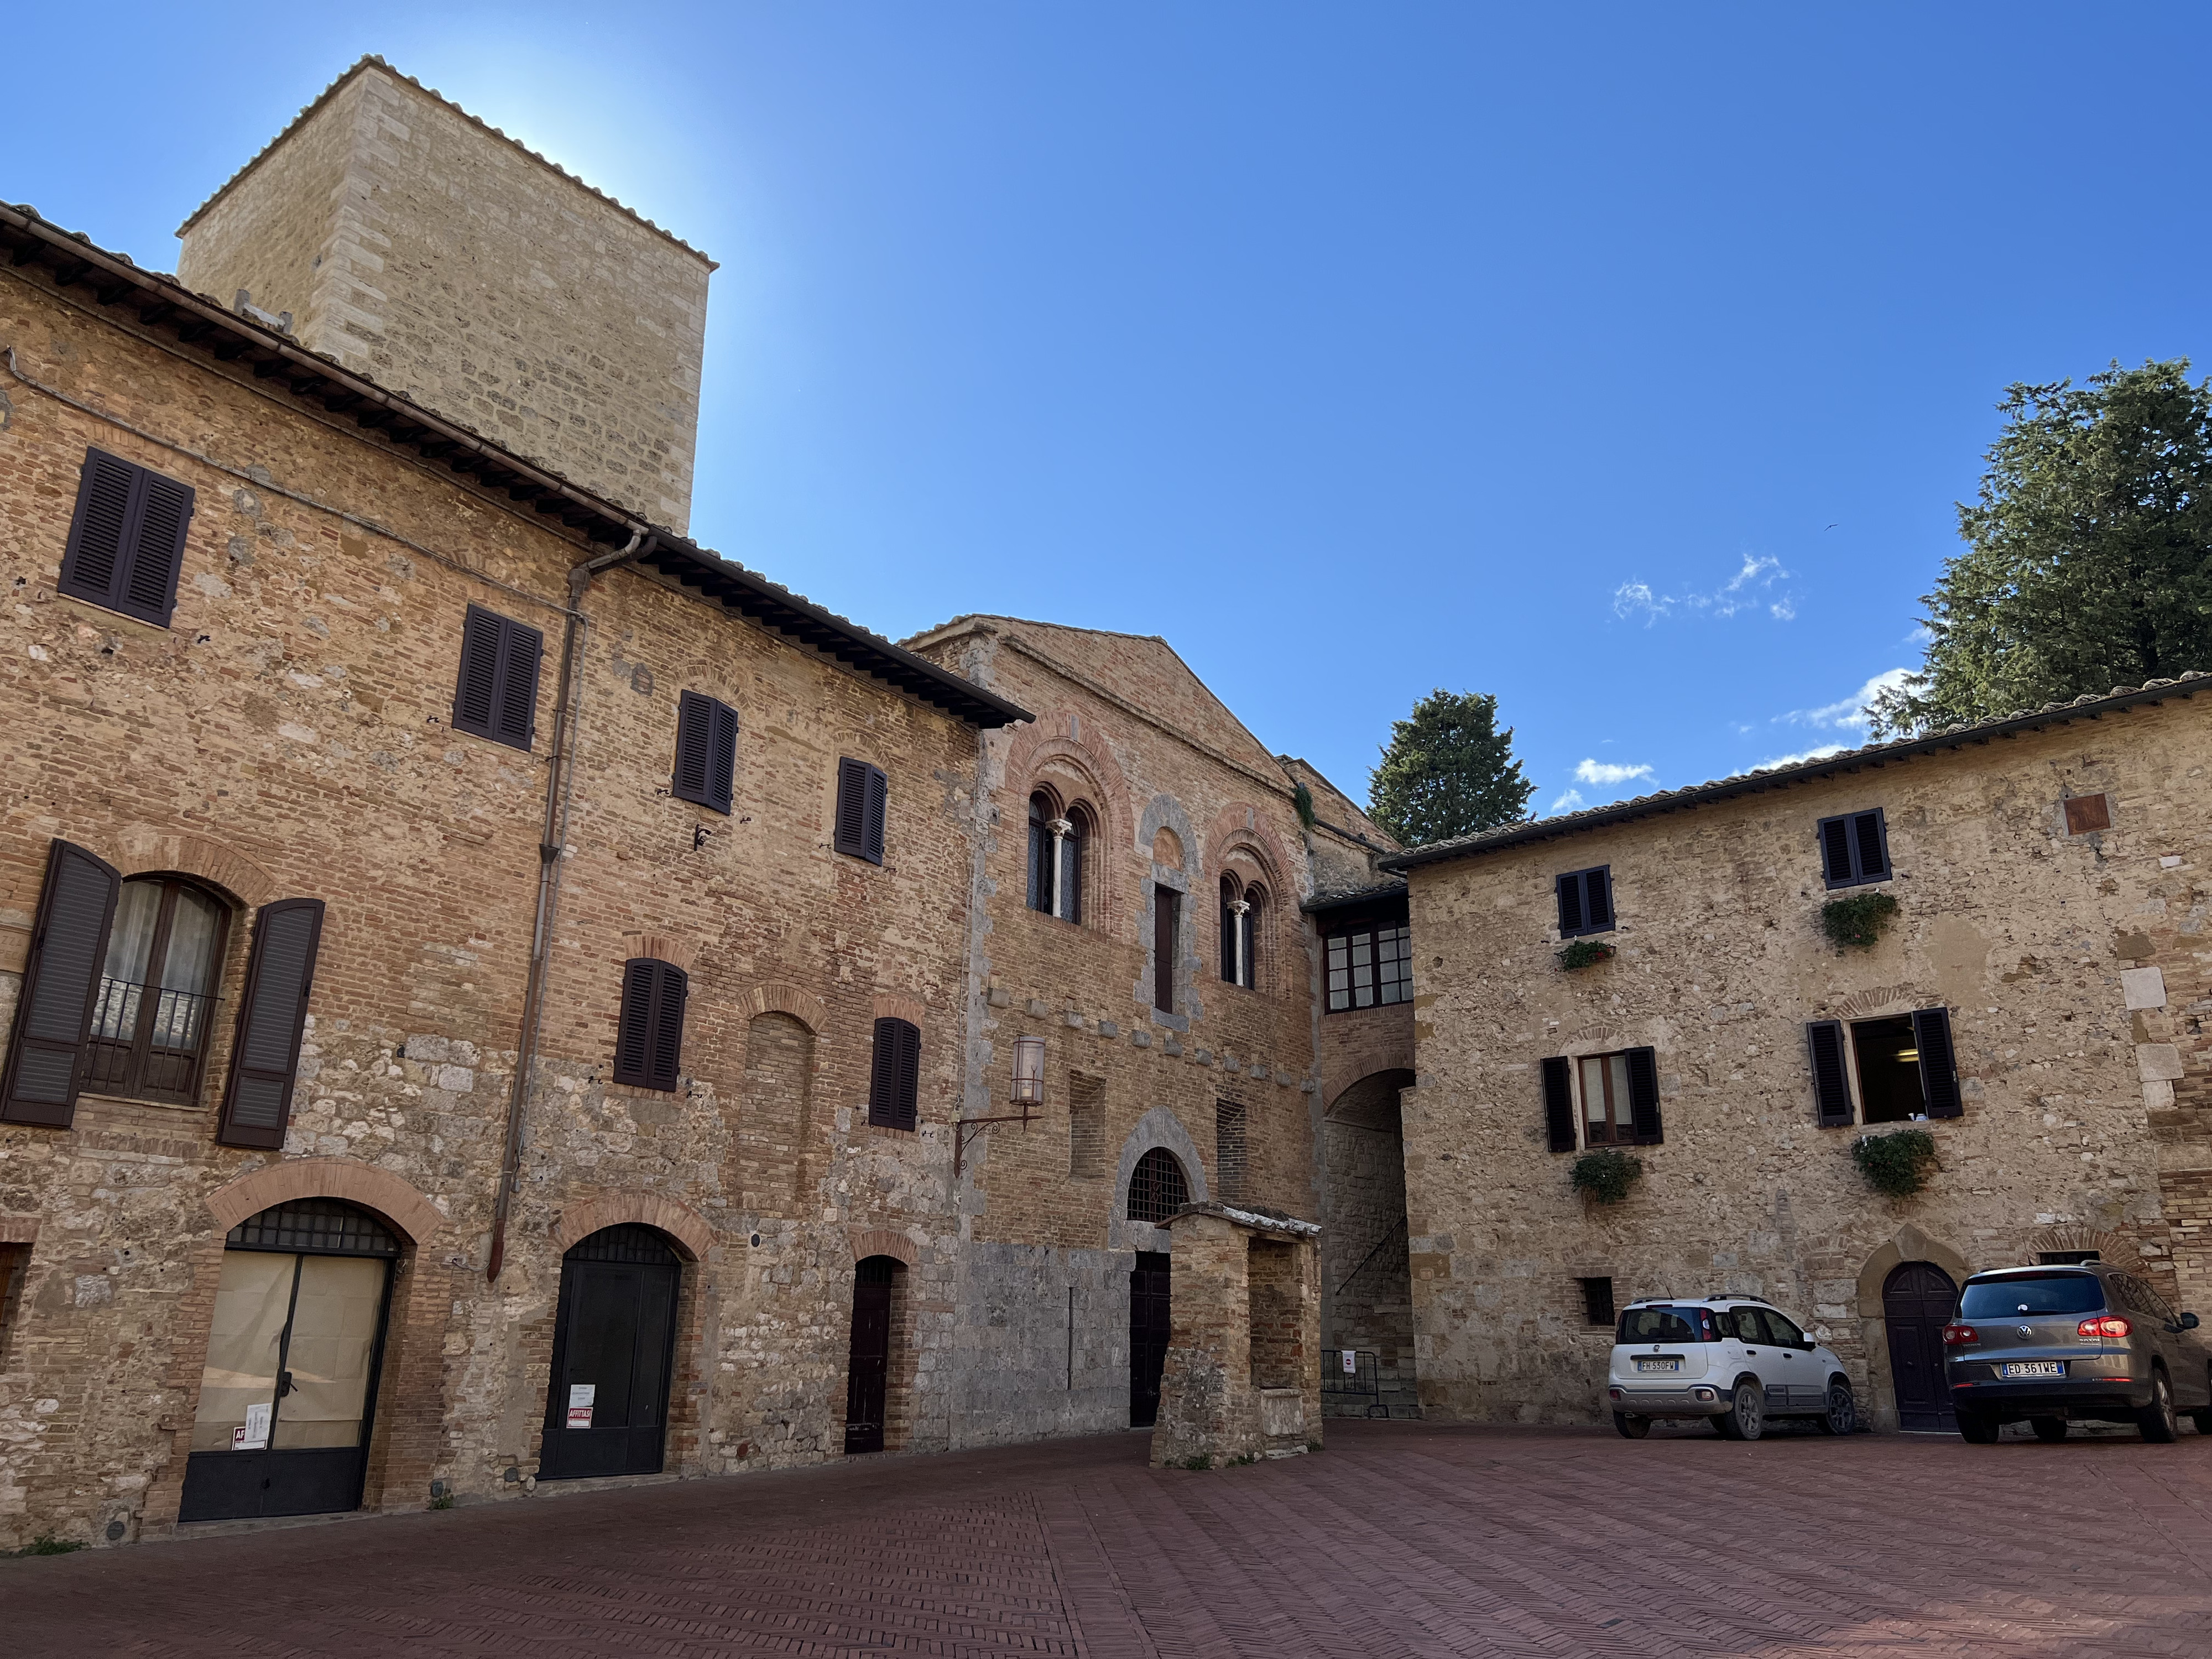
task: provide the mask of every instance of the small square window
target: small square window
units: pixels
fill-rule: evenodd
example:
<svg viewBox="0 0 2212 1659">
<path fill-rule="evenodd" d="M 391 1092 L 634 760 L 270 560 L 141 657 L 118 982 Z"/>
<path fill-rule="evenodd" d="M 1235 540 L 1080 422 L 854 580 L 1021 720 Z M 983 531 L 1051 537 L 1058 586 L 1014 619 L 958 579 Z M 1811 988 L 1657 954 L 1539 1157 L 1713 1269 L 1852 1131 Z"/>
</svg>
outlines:
<svg viewBox="0 0 2212 1659">
<path fill-rule="evenodd" d="M 1554 878 L 1559 934 L 1562 939 L 1610 932 L 1615 924 L 1608 866 L 1561 874 Z"/>
<path fill-rule="evenodd" d="M 1610 1328 L 1616 1322 L 1613 1282 L 1610 1277 L 1583 1277 L 1577 1279 L 1583 1296 L 1585 1323 L 1593 1328 Z"/>
<path fill-rule="evenodd" d="M 1887 881 L 1893 873 L 1887 848 L 1886 823 L 1881 808 L 1819 820 L 1816 829 L 1822 855 L 1826 887 L 1832 889 Z"/>
<path fill-rule="evenodd" d="M 2066 798 L 2063 805 L 2069 836 L 2077 836 L 2110 829 L 2112 823 L 2108 794 L 2099 793 Z"/>
</svg>

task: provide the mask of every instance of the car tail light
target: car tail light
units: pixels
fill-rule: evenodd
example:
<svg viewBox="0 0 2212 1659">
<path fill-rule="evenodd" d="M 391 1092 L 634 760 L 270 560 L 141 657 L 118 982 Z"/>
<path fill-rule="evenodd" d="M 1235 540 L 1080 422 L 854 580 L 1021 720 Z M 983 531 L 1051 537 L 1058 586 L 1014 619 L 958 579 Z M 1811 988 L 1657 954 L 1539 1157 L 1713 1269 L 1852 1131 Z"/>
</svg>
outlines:
<svg viewBox="0 0 2212 1659">
<path fill-rule="evenodd" d="M 2130 1322 L 2124 1317 L 2111 1315 L 2103 1315 L 2081 1320 L 2077 1327 L 2077 1334 L 2083 1339 L 2103 1339 L 2119 1340 L 2128 1338 L 2131 1329 Z"/>
<path fill-rule="evenodd" d="M 1942 1334 L 1942 1340 L 1947 1346 L 1956 1346 L 1979 1343 L 1978 1330 L 1972 1325 L 1955 1322 L 1945 1326 Z"/>
</svg>

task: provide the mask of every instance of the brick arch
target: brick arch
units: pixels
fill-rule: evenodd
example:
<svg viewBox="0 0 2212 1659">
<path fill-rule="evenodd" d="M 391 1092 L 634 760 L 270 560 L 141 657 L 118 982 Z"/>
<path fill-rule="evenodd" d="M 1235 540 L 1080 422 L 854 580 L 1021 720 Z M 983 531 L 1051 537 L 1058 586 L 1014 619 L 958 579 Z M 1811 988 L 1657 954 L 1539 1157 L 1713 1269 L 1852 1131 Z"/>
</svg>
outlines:
<svg viewBox="0 0 2212 1659">
<path fill-rule="evenodd" d="M 917 1246 L 903 1236 L 885 1229 L 848 1229 L 848 1237 L 854 1262 L 876 1255 L 892 1257 L 911 1269 L 916 1265 Z"/>
<path fill-rule="evenodd" d="M 622 934 L 623 961 L 643 957 L 666 962 L 684 970 L 687 975 L 693 971 L 697 959 L 697 947 L 692 941 L 666 933 L 630 931 Z"/>
<path fill-rule="evenodd" d="M 1085 925 L 1122 932 L 1129 876 L 1118 850 L 1132 846 L 1136 834 L 1132 823 L 1129 790 L 1124 775 L 1109 750 L 1091 748 L 1068 731 L 1077 717 L 1062 711 L 1021 729 L 1006 752 L 1004 779 L 1009 795 L 1017 794 L 1023 820 L 1020 835 L 1001 837 L 1006 849 L 1026 860 L 1026 803 L 1039 781 L 1052 784 L 1055 793 L 1066 798 L 1069 793 L 1040 775 L 1056 766 L 1084 781 L 1089 787 L 1072 797 L 1090 805 L 1095 817 L 1093 869 L 1086 874 L 1094 889 L 1085 896 Z"/>
<path fill-rule="evenodd" d="M 564 1207 L 552 1230 L 552 1237 L 563 1254 L 586 1237 L 606 1228 L 626 1224 L 645 1224 L 666 1235 L 688 1260 L 702 1261 L 715 1242 L 715 1230 L 706 1219 L 687 1206 L 665 1195 L 636 1191 L 616 1191 Z"/>
<path fill-rule="evenodd" d="M 193 877 L 221 888 L 249 908 L 257 908 L 283 896 L 276 878 L 261 866 L 222 842 L 195 833 L 172 833 L 148 825 L 131 825 L 118 832 L 105 848 L 86 843 L 104 856 L 125 878 L 143 874 L 173 872 Z"/>
<path fill-rule="evenodd" d="M 817 1037 L 824 1034 L 829 1024 L 829 1012 L 822 1000 L 801 988 L 784 982 L 767 981 L 751 988 L 739 999 L 738 1006 L 751 1018 L 772 1012 L 782 1013 L 797 1020 Z"/>
<path fill-rule="evenodd" d="M 1246 853 L 1261 871 L 1270 895 L 1279 901 L 1293 898 L 1291 873 L 1294 868 L 1280 840 L 1255 805 L 1241 801 L 1230 803 L 1217 814 L 1206 830 L 1202 854 L 1206 867 L 1218 874 L 1224 869 L 1230 856 L 1239 851 Z"/>
<path fill-rule="evenodd" d="M 204 1202 L 224 1232 L 264 1210 L 297 1200 L 318 1197 L 340 1199 L 377 1212 L 419 1248 L 436 1235 L 447 1219 L 433 1201 L 402 1178 L 374 1166 L 340 1158 L 307 1158 L 281 1160 L 236 1178 L 207 1194 Z"/>
<path fill-rule="evenodd" d="M 2029 1240 L 2028 1255 L 2070 1250 L 2096 1250 L 2102 1261 L 2139 1274 L 2151 1271 L 2140 1255 L 2136 1242 L 2123 1236 L 2098 1229 L 2071 1225 L 2057 1225 L 2041 1229 Z"/>
</svg>

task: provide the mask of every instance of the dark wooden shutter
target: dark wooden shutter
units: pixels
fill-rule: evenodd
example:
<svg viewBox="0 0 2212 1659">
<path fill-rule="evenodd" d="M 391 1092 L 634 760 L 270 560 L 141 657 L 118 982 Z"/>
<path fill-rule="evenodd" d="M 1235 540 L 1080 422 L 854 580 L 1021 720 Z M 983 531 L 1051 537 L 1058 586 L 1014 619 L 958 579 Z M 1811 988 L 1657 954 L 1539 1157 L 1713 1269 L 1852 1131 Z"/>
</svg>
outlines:
<svg viewBox="0 0 2212 1659">
<path fill-rule="evenodd" d="M 257 915 L 218 1139 L 230 1145 L 278 1149 L 283 1142 L 325 913 L 321 900 L 296 898 L 276 901 L 262 908 Z"/>
<path fill-rule="evenodd" d="M 727 815 L 732 809 L 735 748 L 738 726 L 735 712 L 716 700 L 688 690 L 680 693 L 672 793 L 678 798 L 703 805 Z"/>
<path fill-rule="evenodd" d="M 674 1091 L 679 1086 L 683 1031 L 688 994 L 688 975 L 677 966 L 662 961 L 654 964 L 658 970 L 653 1007 L 649 1086 L 656 1090 Z"/>
<path fill-rule="evenodd" d="M 458 730 L 526 750 L 533 742 L 535 708 L 544 640 L 541 632 L 471 604 L 465 617 L 459 672 L 452 724 Z"/>
<path fill-rule="evenodd" d="M 862 856 L 880 866 L 884 859 L 887 806 L 887 775 L 881 769 L 871 765 L 867 769 Z"/>
<path fill-rule="evenodd" d="M 1555 877 L 1559 929 L 1563 936 L 1581 932 L 1583 927 L 1583 889 L 1579 872 Z"/>
<path fill-rule="evenodd" d="M 1550 1151 L 1554 1154 L 1576 1151 L 1577 1145 L 1571 1086 L 1571 1061 L 1565 1057 L 1547 1057 L 1541 1061 L 1541 1068 L 1546 1125 Z"/>
<path fill-rule="evenodd" d="M 1844 1028 L 1839 1021 L 1810 1022 L 1807 1027 L 1808 1043 L 1820 1124 L 1824 1127 L 1850 1124 L 1854 1117 L 1844 1057 Z"/>
<path fill-rule="evenodd" d="M 910 1022 L 889 1016 L 874 1022 L 868 1121 L 873 1125 L 907 1130 L 916 1128 L 918 1119 L 920 1031 Z"/>
<path fill-rule="evenodd" d="M 1638 1143 L 1657 1144 L 1663 1140 L 1655 1049 L 1648 1047 L 1626 1050 L 1634 1134 Z"/>
<path fill-rule="evenodd" d="M 457 730 L 487 738 L 492 737 L 499 683 L 499 671 L 503 619 L 493 612 L 472 605 L 468 607 L 464 622 L 459 678 L 452 723 Z"/>
<path fill-rule="evenodd" d="M 850 758 L 840 758 L 836 816 L 833 839 L 834 850 L 880 865 L 884 858 L 884 835 L 888 781 L 881 769 L 864 762 Z"/>
<path fill-rule="evenodd" d="M 0 1079 L 0 1121 L 64 1127 L 70 1125 L 81 1081 L 85 1036 L 100 986 L 108 935 L 121 882 L 118 872 L 82 848 L 58 839 L 51 843 L 48 869 L 34 921 L 14 1030 Z"/>
<path fill-rule="evenodd" d="M 648 958 L 632 958 L 625 963 L 617 1024 L 613 1080 L 622 1086 L 651 1088 L 653 1037 L 653 994 L 658 983 L 657 962 Z"/>
<path fill-rule="evenodd" d="M 1931 1119 L 1961 1117 L 1963 1109 L 1948 1010 L 1941 1007 L 1915 1011 L 1912 1017 L 1926 1113 Z"/>
<path fill-rule="evenodd" d="M 1885 878 L 1888 873 L 1884 821 L 1881 809 L 1856 815 L 1852 821 L 1856 877 L 1863 881 L 1873 881 Z"/>
<path fill-rule="evenodd" d="M 1180 892 L 1158 884 L 1154 890 L 1155 928 L 1154 933 L 1154 1008 L 1170 1014 L 1175 1012 L 1176 969 L 1178 945 Z"/>
<path fill-rule="evenodd" d="M 734 769 L 739 722 L 735 710 L 717 702 L 714 705 L 708 776 L 708 800 L 705 803 L 726 815 L 733 811 Z"/>
<path fill-rule="evenodd" d="M 160 626 L 167 627 L 173 614 L 182 554 L 196 496 L 191 487 L 97 449 L 88 448 L 80 492 L 58 584 L 58 591 Z"/>
<path fill-rule="evenodd" d="M 1590 931 L 1605 931 L 1612 928 L 1613 919 L 1610 892 L 1609 867 L 1601 867 L 1584 872 L 1586 927 Z"/>
<path fill-rule="evenodd" d="M 533 744 L 535 709 L 544 638 L 539 630 L 502 618 L 502 636 L 495 727 L 491 734 L 496 740 L 527 751 Z"/>
<path fill-rule="evenodd" d="M 1824 863 L 1824 880 L 1831 886 L 1848 884 L 1853 879 L 1851 838 L 1849 820 L 1844 817 L 1821 820 L 1819 829 Z"/>
</svg>

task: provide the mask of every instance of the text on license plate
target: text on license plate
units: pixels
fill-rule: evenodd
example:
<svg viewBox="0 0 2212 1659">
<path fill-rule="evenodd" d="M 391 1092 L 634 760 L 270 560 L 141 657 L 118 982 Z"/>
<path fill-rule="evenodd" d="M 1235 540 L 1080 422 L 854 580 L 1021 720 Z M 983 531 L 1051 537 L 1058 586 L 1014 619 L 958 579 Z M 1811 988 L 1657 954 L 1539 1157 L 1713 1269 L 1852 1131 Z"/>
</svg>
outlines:
<svg viewBox="0 0 2212 1659">
<path fill-rule="evenodd" d="M 1679 1372 L 1681 1362 L 1679 1358 L 1671 1357 L 1661 1358 L 1638 1358 L 1636 1363 L 1638 1372 Z"/>
<path fill-rule="evenodd" d="M 2057 1377 L 2064 1375 L 2063 1362 L 2048 1361 L 2045 1362 L 2021 1362 L 2002 1364 L 1998 1370 L 2001 1378 Z"/>
</svg>

